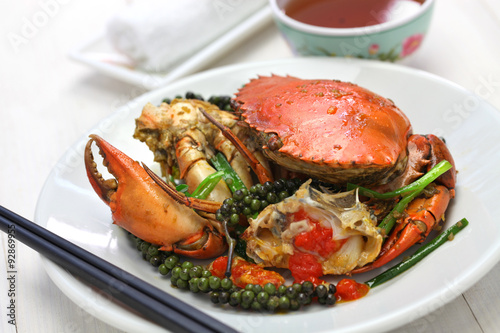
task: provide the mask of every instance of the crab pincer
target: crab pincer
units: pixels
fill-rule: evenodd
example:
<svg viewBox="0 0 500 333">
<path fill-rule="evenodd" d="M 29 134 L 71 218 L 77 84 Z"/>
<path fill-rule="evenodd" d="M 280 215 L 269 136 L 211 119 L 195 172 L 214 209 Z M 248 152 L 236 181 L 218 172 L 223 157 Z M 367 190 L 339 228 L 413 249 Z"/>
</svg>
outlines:
<svg viewBox="0 0 500 333">
<path fill-rule="evenodd" d="M 97 194 L 111 209 L 113 222 L 138 237 L 146 241 L 159 246 L 161 250 L 170 251 L 195 258 L 210 258 L 222 254 L 227 248 L 223 234 L 217 228 L 217 221 L 213 221 L 199 215 L 192 209 L 175 201 L 152 179 L 141 165 L 97 135 L 91 135 L 85 149 L 85 166 L 90 183 Z M 96 144 L 108 170 L 115 178 L 105 180 L 99 171 L 93 157 L 92 148 L 92 143 Z"/>
</svg>

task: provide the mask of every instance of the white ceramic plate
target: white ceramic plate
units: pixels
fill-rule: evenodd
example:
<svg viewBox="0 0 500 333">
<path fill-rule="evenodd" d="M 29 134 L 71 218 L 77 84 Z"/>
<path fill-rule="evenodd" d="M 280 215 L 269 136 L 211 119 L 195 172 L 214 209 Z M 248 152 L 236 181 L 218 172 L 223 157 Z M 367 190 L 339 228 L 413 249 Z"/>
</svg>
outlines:
<svg viewBox="0 0 500 333">
<path fill-rule="evenodd" d="M 132 67 L 130 61 L 120 54 L 110 46 L 103 34 L 95 37 L 83 43 L 69 53 L 70 58 L 97 70 L 102 73 L 120 80 L 149 90 L 164 86 L 169 83 L 179 78 L 196 72 L 200 70 L 208 64 L 224 54 L 260 29 L 264 26 L 272 21 L 271 10 L 269 6 L 265 6 L 253 14 L 232 29 L 215 40 L 191 57 L 174 66 L 172 69 L 164 73 L 148 73 Z"/>
<path fill-rule="evenodd" d="M 231 94 L 251 78 L 272 73 L 283 75 L 289 74 L 304 78 L 329 78 L 355 82 L 393 100 L 411 119 L 415 133 L 434 133 L 444 136 L 454 156 L 459 172 L 456 197 L 447 214 L 446 227 L 464 217 L 468 218 L 470 225 L 455 238 L 427 257 L 414 268 L 393 280 L 372 290 L 364 299 L 327 308 L 318 306 L 306 307 L 304 311 L 282 315 L 250 313 L 212 305 L 208 298 L 175 289 L 150 265 L 142 260 L 124 232 L 111 224 L 110 212 L 93 191 L 87 180 L 83 163 L 83 150 L 88 136 L 82 137 L 61 159 L 49 177 L 39 199 L 36 215 L 37 222 L 82 247 L 191 304 L 241 331 L 278 332 L 373 332 L 392 329 L 425 315 L 455 298 L 483 277 L 500 259 L 500 222 L 492 217 L 500 216 L 499 172 L 500 113 L 481 99 L 454 84 L 427 73 L 392 64 L 357 60 L 322 58 L 297 58 L 278 61 L 240 65 L 212 70 L 188 78 L 135 99 L 101 122 L 87 133 L 97 133 L 137 160 L 152 164 L 152 155 L 145 145 L 132 138 L 135 118 L 139 116 L 143 105 L 148 102 L 159 104 L 164 97 L 171 97 L 189 90 L 208 96 L 215 94 Z M 160 328 L 106 299 L 50 261 L 44 260 L 45 269 L 58 287 L 82 308 L 104 321 L 126 331 L 158 332 Z M 364 281 L 379 272 L 355 276 L 358 281 Z"/>
</svg>

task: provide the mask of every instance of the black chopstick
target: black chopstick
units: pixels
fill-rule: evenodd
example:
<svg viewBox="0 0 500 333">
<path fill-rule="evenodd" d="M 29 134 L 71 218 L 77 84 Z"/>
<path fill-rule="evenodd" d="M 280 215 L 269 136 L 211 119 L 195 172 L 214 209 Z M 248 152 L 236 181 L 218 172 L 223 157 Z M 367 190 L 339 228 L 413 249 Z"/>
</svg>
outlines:
<svg viewBox="0 0 500 333">
<path fill-rule="evenodd" d="M 1 206 L 0 207 L 0 229 L 6 232 L 15 231 L 15 239 L 24 243 L 85 281 L 138 312 L 155 323 L 174 332 L 236 332 L 235 330 L 210 316 L 189 305 L 102 259 L 30 221 Z"/>
</svg>

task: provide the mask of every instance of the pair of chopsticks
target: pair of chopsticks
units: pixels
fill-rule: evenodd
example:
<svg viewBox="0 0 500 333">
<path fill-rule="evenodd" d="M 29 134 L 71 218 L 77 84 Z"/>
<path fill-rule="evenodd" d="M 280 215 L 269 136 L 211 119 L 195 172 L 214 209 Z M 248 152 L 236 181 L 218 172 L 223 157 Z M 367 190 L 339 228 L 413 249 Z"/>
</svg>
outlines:
<svg viewBox="0 0 500 333">
<path fill-rule="evenodd" d="M 0 229 L 7 233 L 11 234 L 17 239 L 91 285 L 133 309 L 156 324 L 174 332 L 237 332 L 232 328 L 157 288 L 66 240 L 5 208 L 0 205 Z"/>
</svg>

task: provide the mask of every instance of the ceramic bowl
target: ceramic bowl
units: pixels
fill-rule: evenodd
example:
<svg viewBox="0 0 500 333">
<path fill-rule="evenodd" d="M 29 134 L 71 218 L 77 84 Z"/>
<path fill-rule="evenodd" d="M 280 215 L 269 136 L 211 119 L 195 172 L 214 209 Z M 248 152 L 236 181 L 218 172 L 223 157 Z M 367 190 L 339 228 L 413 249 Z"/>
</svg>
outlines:
<svg viewBox="0 0 500 333">
<path fill-rule="evenodd" d="M 283 9 L 290 0 L 269 0 L 275 22 L 294 53 L 300 56 L 329 56 L 352 57 L 368 59 L 374 59 L 393 62 L 401 60 L 413 54 L 421 45 L 428 30 L 431 20 L 435 0 L 426 0 L 415 12 L 399 17 L 397 12 L 394 13 L 394 18 L 390 21 L 370 26 L 353 28 L 331 28 L 305 24 L 286 15 Z"/>
</svg>

